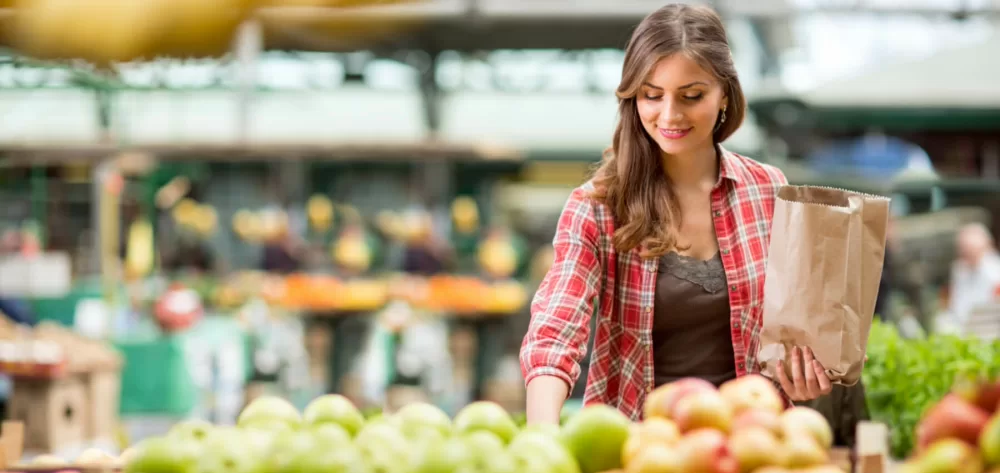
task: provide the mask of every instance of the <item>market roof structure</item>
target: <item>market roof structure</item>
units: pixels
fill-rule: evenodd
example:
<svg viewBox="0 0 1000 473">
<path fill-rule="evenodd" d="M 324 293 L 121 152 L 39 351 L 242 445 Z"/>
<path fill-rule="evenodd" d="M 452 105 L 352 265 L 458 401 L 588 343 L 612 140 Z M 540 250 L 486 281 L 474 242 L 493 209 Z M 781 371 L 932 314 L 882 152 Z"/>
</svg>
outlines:
<svg viewBox="0 0 1000 473">
<path fill-rule="evenodd" d="M 777 127 L 809 127 L 845 131 L 875 127 L 887 130 L 912 129 L 1000 130 L 1000 37 L 1000 33 L 994 33 L 991 37 L 977 44 L 941 51 L 924 58 L 896 63 L 842 80 L 833 81 L 803 92 L 796 93 L 776 88 L 756 94 L 750 105 L 762 122 Z"/>
</svg>

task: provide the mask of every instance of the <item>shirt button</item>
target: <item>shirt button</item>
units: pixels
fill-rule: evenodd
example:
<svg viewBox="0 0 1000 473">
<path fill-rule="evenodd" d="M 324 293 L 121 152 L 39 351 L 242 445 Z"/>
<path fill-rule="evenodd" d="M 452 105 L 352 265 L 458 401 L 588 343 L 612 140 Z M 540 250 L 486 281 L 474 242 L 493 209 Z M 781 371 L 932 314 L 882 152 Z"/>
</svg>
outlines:
<svg viewBox="0 0 1000 473">
<path fill-rule="evenodd" d="M 740 324 L 739 322 L 733 322 L 732 326 L 734 327 L 732 328 L 739 328 Z"/>
<path fill-rule="evenodd" d="M 723 255 L 727 255 L 729 254 L 729 250 L 727 249 L 722 249 L 721 252 Z"/>
<path fill-rule="evenodd" d="M 734 292 L 737 291 L 738 287 L 735 285 L 731 285 L 730 288 L 730 290 Z"/>
<path fill-rule="evenodd" d="M 656 268 L 652 266 L 651 265 L 648 269 L 649 272 L 656 272 Z"/>
<path fill-rule="evenodd" d="M 738 368 L 742 370 L 743 368 L 744 370 L 745 364 L 741 362 L 740 364 L 739 362 Z"/>
<path fill-rule="evenodd" d="M 651 308 L 650 306 L 646 306 L 644 309 L 646 313 L 647 313 L 651 312 Z"/>
<path fill-rule="evenodd" d="M 721 217 L 722 213 L 721 211 L 717 210 L 715 211 L 714 212 L 714 216 L 717 217 Z"/>
</svg>

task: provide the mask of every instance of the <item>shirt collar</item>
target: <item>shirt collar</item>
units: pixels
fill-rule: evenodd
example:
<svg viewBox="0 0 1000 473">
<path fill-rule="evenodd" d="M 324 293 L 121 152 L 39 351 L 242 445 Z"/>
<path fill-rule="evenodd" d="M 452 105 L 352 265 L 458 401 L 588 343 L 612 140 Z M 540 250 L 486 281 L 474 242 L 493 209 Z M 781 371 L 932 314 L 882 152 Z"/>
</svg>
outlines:
<svg viewBox="0 0 1000 473">
<path fill-rule="evenodd" d="M 738 158 L 735 154 L 727 150 L 722 145 L 717 144 L 718 153 L 720 162 L 719 171 L 719 180 L 725 179 L 729 179 L 735 182 L 740 183 L 741 179 L 736 169 L 736 161 Z"/>
</svg>

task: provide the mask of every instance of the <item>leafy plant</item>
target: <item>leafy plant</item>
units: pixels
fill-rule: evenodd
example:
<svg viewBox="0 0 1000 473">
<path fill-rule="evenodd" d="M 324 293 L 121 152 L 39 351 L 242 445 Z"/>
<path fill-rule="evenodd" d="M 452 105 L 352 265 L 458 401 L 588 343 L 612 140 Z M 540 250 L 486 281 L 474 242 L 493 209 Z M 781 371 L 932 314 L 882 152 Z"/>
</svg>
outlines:
<svg viewBox="0 0 1000 473">
<path fill-rule="evenodd" d="M 906 457 L 913 448 L 915 428 L 925 411 L 949 392 L 957 379 L 969 377 L 995 379 L 1000 372 L 1000 342 L 982 340 L 954 335 L 932 335 L 928 338 L 908 339 L 902 338 L 894 327 L 876 321 L 870 333 L 867 353 L 869 358 L 863 374 L 868 408 L 872 419 L 886 424 L 891 430 L 891 453 L 898 458 Z"/>
</svg>

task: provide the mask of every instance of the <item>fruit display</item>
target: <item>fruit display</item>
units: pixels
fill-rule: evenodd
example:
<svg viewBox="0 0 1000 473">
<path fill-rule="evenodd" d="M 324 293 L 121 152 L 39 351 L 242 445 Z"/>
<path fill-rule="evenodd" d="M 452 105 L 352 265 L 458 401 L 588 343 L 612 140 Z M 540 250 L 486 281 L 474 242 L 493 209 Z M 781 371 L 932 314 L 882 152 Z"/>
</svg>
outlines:
<svg viewBox="0 0 1000 473">
<path fill-rule="evenodd" d="M 400 299 L 405 300 L 415 307 L 428 310 L 449 311 L 457 315 L 490 314 L 506 314 L 513 313 L 523 308 L 528 298 L 528 292 L 520 282 L 513 280 L 505 280 L 490 282 L 474 277 L 447 275 L 440 275 L 427 278 L 417 278 L 409 277 L 397 279 L 396 283 L 399 287 L 392 290 Z"/>
<path fill-rule="evenodd" d="M 996 341 L 945 334 L 934 334 L 924 338 L 904 339 L 892 325 L 876 321 L 871 328 L 867 353 L 868 357 L 863 375 L 866 401 L 872 420 L 885 424 L 890 428 L 891 453 L 896 458 L 907 458 L 918 444 L 915 436 L 921 415 L 953 390 L 955 379 L 1000 378 L 1000 341 Z"/>
<path fill-rule="evenodd" d="M 108 464 L 121 464 L 125 473 L 268 473 L 273 472 L 322 473 L 456 473 L 460 472 L 507 473 L 526 472 L 549 473 L 581 473 L 577 458 L 570 452 L 582 440 L 577 433 L 534 427 L 519 429 L 510 415 L 496 404 L 481 401 L 467 405 L 452 418 L 435 405 L 413 402 L 396 411 L 366 419 L 352 403 L 340 395 L 325 395 L 315 399 L 300 412 L 284 399 L 271 396 L 256 397 L 240 414 L 236 426 L 216 426 L 203 421 L 191 420 L 175 424 L 166 435 L 146 439 L 130 447 Z M 609 421 L 606 415 L 593 416 L 599 409 L 578 414 L 587 425 L 600 428 L 611 422 L 621 431 L 629 424 L 617 417 Z"/>
<path fill-rule="evenodd" d="M 922 415 L 915 431 L 916 441 L 915 451 L 901 467 L 901 471 L 908 473 L 973 473 L 992 472 L 1000 470 L 1000 379 L 989 380 L 963 377 L 956 382 L 950 392 L 932 406 Z"/>
<path fill-rule="evenodd" d="M 659 387 L 650 393 L 644 404 L 644 420 L 629 427 L 625 436 L 616 430 L 611 436 L 619 447 L 619 466 L 609 459 L 597 466 L 604 469 L 620 469 L 627 473 L 661 472 L 666 473 L 737 473 L 840 472 L 840 467 L 831 464 L 830 452 L 833 442 L 832 429 L 824 417 L 817 411 L 804 407 L 785 408 L 779 392 L 767 378 L 757 375 L 747 375 L 725 383 L 718 388 L 704 380 L 693 378 L 682 379 Z"/>
<path fill-rule="evenodd" d="M 120 366 L 122 361 L 119 353 L 101 341 L 88 338 L 68 328 L 49 321 L 45 321 L 30 329 L 15 323 L 4 317 L 0 317 L 0 373 L 18 377 L 45 378 L 57 378 L 70 373 L 86 372 L 98 368 Z"/>
<path fill-rule="evenodd" d="M 831 439 L 830 428 L 819 414 L 803 407 L 784 410 L 777 392 L 766 379 L 753 375 L 734 380 L 720 389 L 702 381 L 686 379 L 656 389 L 644 407 L 652 416 L 637 424 L 609 405 L 590 404 L 567 416 L 561 425 L 520 425 L 500 405 L 482 400 L 466 405 L 452 417 L 432 404 L 417 402 L 366 418 L 346 397 L 326 394 L 313 400 L 301 412 L 281 397 L 259 396 L 241 411 L 235 426 L 215 426 L 202 421 L 186 421 L 175 425 L 165 436 L 147 439 L 127 449 L 118 460 L 126 473 L 269 473 L 273 472 L 428 473 L 573 473 L 634 472 L 645 473 L 840 472 L 826 461 Z"/>
<path fill-rule="evenodd" d="M 285 308 L 301 310 L 332 311 L 376 310 L 384 306 L 388 300 L 389 289 L 387 282 L 379 279 L 359 279 L 343 280 L 334 276 L 301 274 L 288 275 L 280 282 L 274 281 L 281 286 L 272 302 Z"/>
</svg>

